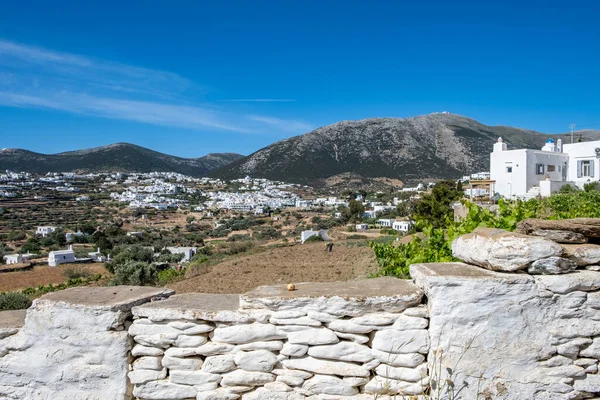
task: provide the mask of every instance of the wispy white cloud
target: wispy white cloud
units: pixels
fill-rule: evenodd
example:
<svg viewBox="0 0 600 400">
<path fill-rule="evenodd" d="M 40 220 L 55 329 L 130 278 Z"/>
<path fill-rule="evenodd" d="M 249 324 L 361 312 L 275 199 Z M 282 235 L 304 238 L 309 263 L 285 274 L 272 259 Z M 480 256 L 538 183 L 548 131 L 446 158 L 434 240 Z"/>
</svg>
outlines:
<svg viewBox="0 0 600 400">
<path fill-rule="evenodd" d="M 302 133 L 310 129 L 309 125 L 301 121 L 280 119 L 268 116 L 241 114 L 214 104 L 199 104 L 195 101 L 203 92 L 203 87 L 177 74 L 160 70 L 144 68 L 11 42 L 0 39 L 0 106 L 49 109 L 88 116 L 134 121 L 142 123 L 200 130 L 207 128 L 253 134 Z M 232 99 L 223 102 L 267 103 L 274 102 L 293 102 L 293 99 L 256 98 L 252 99 Z"/>
<path fill-rule="evenodd" d="M 271 103 L 296 102 L 296 99 L 272 99 L 267 98 L 263 99 L 232 99 L 220 100 L 223 102 L 233 102 L 252 103 Z"/>
<path fill-rule="evenodd" d="M 313 127 L 305 122 L 294 120 L 289 120 L 265 116 L 253 115 L 249 117 L 252 120 L 266 125 L 276 129 L 282 132 L 289 133 L 304 133 L 308 131 L 313 129 Z"/>
</svg>

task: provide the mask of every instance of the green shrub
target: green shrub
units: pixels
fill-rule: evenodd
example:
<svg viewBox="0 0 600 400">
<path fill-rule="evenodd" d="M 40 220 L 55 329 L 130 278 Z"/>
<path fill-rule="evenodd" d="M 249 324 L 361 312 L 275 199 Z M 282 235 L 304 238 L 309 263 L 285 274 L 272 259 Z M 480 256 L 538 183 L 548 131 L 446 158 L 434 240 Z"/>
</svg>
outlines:
<svg viewBox="0 0 600 400">
<path fill-rule="evenodd" d="M 528 218 L 559 219 L 575 218 L 579 217 L 600 218 L 600 191 L 594 190 L 558 193 L 541 200 L 533 199 L 526 201 L 518 201 L 508 202 L 500 199 L 498 213 L 488 210 L 467 202 L 468 213 L 464 219 L 458 222 L 447 219 L 444 227 L 437 227 L 424 216 L 416 222 L 423 235 L 415 237 L 410 243 L 395 246 L 391 243 L 375 242 L 370 243 L 381 269 L 377 275 L 388 275 L 404 278 L 409 278 L 409 265 L 417 263 L 456 261 L 452 255 L 451 244 L 456 237 L 471 232 L 478 227 L 500 228 L 510 231 L 515 230 L 519 222 Z M 435 222 L 440 223 L 437 218 Z"/>
<path fill-rule="evenodd" d="M 235 242 L 231 243 L 226 251 L 226 254 L 231 255 L 233 255 L 246 252 L 253 248 L 254 246 L 254 242 L 250 241 L 245 241 L 241 242 Z"/>
<path fill-rule="evenodd" d="M 15 292 L 2 292 L 0 295 L 0 311 L 27 309 L 31 305 L 31 301 L 27 295 L 21 293 Z"/>
<path fill-rule="evenodd" d="M 250 235 L 246 234 L 233 234 L 227 238 L 227 241 L 230 242 L 247 241 L 251 240 L 251 239 Z"/>
<path fill-rule="evenodd" d="M 91 277 L 91 273 L 81 266 L 75 266 L 71 267 L 68 267 L 63 270 L 63 274 L 67 279 L 72 280 L 70 279 L 85 278 L 89 278 Z"/>
<path fill-rule="evenodd" d="M 123 263 L 116 264 L 113 266 L 114 272 L 114 276 L 111 282 L 114 285 L 131 285 L 144 286 L 153 285 L 157 282 L 158 276 L 158 271 L 155 265 L 144 262 L 130 260 Z"/>
<path fill-rule="evenodd" d="M 172 268 L 168 268 L 164 270 L 163 270 L 158 273 L 158 282 L 161 284 L 165 284 L 171 282 L 181 276 L 185 274 L 185 270 L 177 270 Z"/>
<path fill-rule="evenodd" d="M 316 236 L 312 236 L 307 239 L 306 239 L 304 243 L 322 242 L 325 240 L 319 235 L 314 235 Z"/>
<path fill-rule="evenodd" d="M 360 235 L 356 234 L 354 235 L 350 235 L 346 238 L 349 239 L 353 239 L 351 240 L 358 239 L 367 239 L 368 237 L 364 235 Z"/>
<path fill-rule="evenodd" d="M 174 263 L 178 263 L 179 262 L 183 259 L 185 255 L 183 253 L 177 254 L 173 254 L 170 253 L 166 254 L 161 254 L 157 259 L 158 262 Z"/>
</svg>

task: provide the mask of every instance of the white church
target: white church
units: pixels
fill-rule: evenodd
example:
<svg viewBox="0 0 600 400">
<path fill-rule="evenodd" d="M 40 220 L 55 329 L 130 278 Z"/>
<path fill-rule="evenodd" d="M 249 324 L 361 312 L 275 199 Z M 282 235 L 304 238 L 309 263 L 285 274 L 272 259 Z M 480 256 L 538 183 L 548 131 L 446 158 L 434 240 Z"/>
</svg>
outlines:
<svg viewBox="0 0 600 400">
<path fill-rule="evenodd" d="M 553 138 L 548 139 L 541 150 L 529 149 L 518 149 L 510 150 L 500 137 L 494 145 L 493 150 L 490 156 L 490 179 L 495 182 L 493 191 L 507 198 L 531 198 L 539 195 L 545 197 L 558 190 L 567 183 L 582 188 L 584 184 L 600 180 L 600 170 L 596 161 L 600 159 L 600 141 L 583 142 L 568 144 L 563 144 L 560 138 L 556 143 Z"/>
</svg>

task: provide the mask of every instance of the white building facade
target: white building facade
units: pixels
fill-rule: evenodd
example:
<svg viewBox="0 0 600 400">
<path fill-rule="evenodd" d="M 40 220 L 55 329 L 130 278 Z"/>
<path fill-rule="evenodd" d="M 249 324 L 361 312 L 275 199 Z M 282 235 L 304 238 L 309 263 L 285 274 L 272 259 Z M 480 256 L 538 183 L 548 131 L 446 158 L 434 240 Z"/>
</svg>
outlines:
<svg viewBox="0 0 600 400">
<path fill-rule="evenodd" d="M 71 245 L 68 250 L 64 250 L 52 251 L 49 253 L 48 260 L 48 266 L 55 267 L 61 264 L 72 263 L 76 261 L 75 255 L 73 251 Z"/>
<path fill-rule="evenodd" d="M 493 151 L 490 156 L 490 168 L 491 180 L 495 181 L 494 191 L 506 198 L 521 198 L 534 197 L 538 195 L 547 196 L 556 191 L 566 184 L 573 184 L 582 188 L 584 184 L 600 180 L 599 162 L 600 154 L 600 141 L 594 141 L 562 145 L 560 138 L 556 144 L 553 139 L 549 139 L 541 150 L 527 149 L 508 150 L 506 145 L 501 138 L 494 145 Z"/>
<path fill-rule="evenodd" d="M 36 235 L 43 236 L 41 237 L 46 237 L 57 229 L 56 227 L 52 226 L 38 226 L 36 230 Z"/>
</svg>

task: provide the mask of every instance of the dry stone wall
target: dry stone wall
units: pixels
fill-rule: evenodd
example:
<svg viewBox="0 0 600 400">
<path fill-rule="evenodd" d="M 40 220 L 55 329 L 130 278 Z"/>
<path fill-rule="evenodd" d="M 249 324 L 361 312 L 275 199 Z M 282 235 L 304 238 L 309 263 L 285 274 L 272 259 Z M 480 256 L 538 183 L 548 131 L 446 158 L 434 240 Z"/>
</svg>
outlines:
<svg viewBox="0 0 600 400">
<path fill-rule="evenodd" d="M 76 288 L 47 295 L 34 302 L 22 323 L 11 324 L 0 331 L 5 333 L 4 338 L 0 339 L 0 399 L 28 400 L 47 399 L 93 400 L 107 399 L 118 400 L 131 398 L 128 380 L 130 339 L 126 328 L 129 323 L 131 307 L 156 298 L 171 295 L 172 291 L 152 288 L 122 287 L 118 289 L 110 288 Z M 0 317 L 15 320 L 15 315 L 1 313 Z"/>
<path fill-rule="evenodd" d="M 296 284 L 296 291 L 288 291 L 284 285 L 262 287 L 243 295 L 177 294 L 165 289 L 129 287 L 69 289 L 38 298 L 24 316 L 22 312 L 0 313 L 0 399 L 151 400 L 233 399 L 252 400 L 343 399 L 363 400 L 402 398 L 532 400 L 600 399 L 600 244 L 600 220 L 571 220 L 563 223 L 526 221 L 516 233 L 484 228 L 458 238 L 453 245 L 454 256 L 465 262 L 411 265 L 412 282 L 387 277 L 346 282 Z"/>
<path fill-rule="evenodd" d="M 427 309 L 421 304 L 422 292 L 411 283 L 390 278 L 325 284 L 298 284 L 296 292 L 287 292 L 283 286 L 260 288 L 241 297 L 226 295 L 176 295 L 165 301 L 140 306 L 133 309 L 134 321 L 128 331 L 134 340 L 132 370 L 128 376 L 134 385 L 133 394 L 139 400 L 178 399 L 305 399 L 374 398 L 378 395 L 420 395 L 429 385 L 426 358 L 429 348 Z"/>
</svg>

